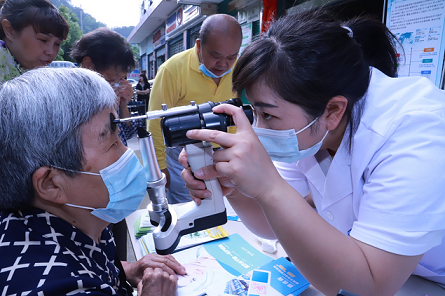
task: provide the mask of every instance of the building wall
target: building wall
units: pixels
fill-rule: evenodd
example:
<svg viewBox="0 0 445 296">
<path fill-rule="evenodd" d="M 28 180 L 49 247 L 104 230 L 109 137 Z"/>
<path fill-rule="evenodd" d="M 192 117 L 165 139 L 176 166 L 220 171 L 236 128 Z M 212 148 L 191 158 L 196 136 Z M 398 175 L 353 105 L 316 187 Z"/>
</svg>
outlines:
<svg viewBox="0 0 445 296">
<path fill-rule="evenodd" d="M 203 11 L 199 5 L 179 5 L 170 15 L 166 17 L 161 25 L 157 28 L 139 44 L 141 56 L 145 56 L 146 64 L 140 67 L 147 69 L 147 78 L 153 79 L 159 66 L 174 54 L 193 47 L 198 36 L 200 27 L 207 14 L 216 12 L 229 14 L 235 17 L 245 26 L 249 22 L 254 24 L 249 27 L 251 31 L 247 33 L 249 42 L 251 42 L 253 36 L 259 35 L 259 32 L 262 4 L 261 0 L 225 0 L 219 4 L 207 5 L 204 9 L 210 8 L 210 11 Z M 141 3 L 141 21 L 145 17 L 144 13 L 148 11 L 150 1 L 144 0 Z M 252 9 L 249 7 L 243 7 L 246 3 L 251 6 L 255 6 L 257 15 L 256 17 L 245 17 L 241 19 L 242 15 L 246 16 L 248 11 L 252 15 Z"/>
<path fill-rule="evenodd" d="M 162 63 L 174 54 L 193 47 L 200 27 L 208 12 L 202 10 L 199 5 L 178 5 L 171 14 L 166 17 L 161 25 L 140 44 L 141 52 L 141 56 L 146 55 L 146 65 L 148 79 L 152 79 L 155 75 L 157 70 Z M 384 0 L 363 1 L 361 0 L 277 0 L 277 16 L 279 17 L 287 13 L 294 13 L 299 11 L 318 7 L 324 4 L 329 6 L 338 13 L 339 17 L 346 19 L 362 14 L 371 14 L 382 21 Z M 240 53 L 249 44 L 256 39 L 260 37 L 261 20 L 263 7 L 261 0 L 225 0 L 216 5 L 218 13 L 223 13 L 231 15 L 237 18 L 243 29 L 243 43 Z M 141 6 L 141 13 L 149 8 L 150 1 L 144 0 Z"/>
</svg>

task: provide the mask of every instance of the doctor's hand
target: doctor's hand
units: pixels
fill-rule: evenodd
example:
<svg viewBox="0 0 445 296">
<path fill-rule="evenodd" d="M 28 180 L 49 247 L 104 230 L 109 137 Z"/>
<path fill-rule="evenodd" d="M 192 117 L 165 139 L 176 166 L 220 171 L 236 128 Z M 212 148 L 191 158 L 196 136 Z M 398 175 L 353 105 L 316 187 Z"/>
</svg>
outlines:
<svg viewBox="0 0 445 296">
<path fill-rule="evenodd" d="M 229 188 L 230 186 L 235 187 L 243 194 L 255 199 L 260 200 L 269 196 L 269 192 L 273 192 L 277 188 L 284 186 L 285 181 L 281 177 L 272 162 L 269 156 L 256 135 L 253 130 L 250 123 L 242 109 L 228 104 L 222 104 L 212 109 L 216 113 L 224 113 L 231 115 L 237 128 L 236 134 L 232 134 L 214 130 L 191 130 L 187 132 L 187 137 L 203 141 L 213 142 L 219 144 L 223 149 L 214 152 L 213 159 L 215 165 L 202 168 L 194 172 L 194 176 L 199 179 L 208 179 L 214 177 L 216 172 L 220 181 L 224 187 Z M 185 173 L 183 177 L 187 177 L 186 181 L 188 188 L 195 188 L 199 183 L 192 182 Z M 196 196 L 197 192 L 193 190 L 192 194 Z"/>
<path fill-rule="evenodd" d="M 181 177 L 182 177 L 185 183 L 187 189 L 189 190 L 191 198 L 199 205 L 201 202 L 201 200 L 212 196 L 210 190 L 206 189 L 206 185 L 202 179 L 212 179 L 217 178 L 221 186 L 222 192 L 224 196 L 231 194 L 233 194 L 236 189 L 234 185 L 229 178 L 223 176 L 218 173 L 213 165 L 202 168 L 205 173 L 199 179 L 195 178 L 188 163 L 187 154 L 184 148 L 180 154 L 178 158 L 179 163 L 185 168 L 181 173 Z M 205 174 L 205 178 L 203 177 Z"/>
</svg>

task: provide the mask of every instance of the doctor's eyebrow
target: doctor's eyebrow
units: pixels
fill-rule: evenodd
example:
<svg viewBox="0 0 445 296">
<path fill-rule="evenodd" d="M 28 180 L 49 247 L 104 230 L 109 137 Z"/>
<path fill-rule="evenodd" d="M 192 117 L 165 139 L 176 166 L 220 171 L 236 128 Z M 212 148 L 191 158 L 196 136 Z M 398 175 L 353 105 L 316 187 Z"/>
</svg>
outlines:
<svg viewBox="0 0 445 296">
<path fill-rule="evenodd" d="M 254 107 L 272 108 L 278 108 L 278 106 L 266 103 L 258 102 L 259 103 L 254 103 Z"/>
</svg>

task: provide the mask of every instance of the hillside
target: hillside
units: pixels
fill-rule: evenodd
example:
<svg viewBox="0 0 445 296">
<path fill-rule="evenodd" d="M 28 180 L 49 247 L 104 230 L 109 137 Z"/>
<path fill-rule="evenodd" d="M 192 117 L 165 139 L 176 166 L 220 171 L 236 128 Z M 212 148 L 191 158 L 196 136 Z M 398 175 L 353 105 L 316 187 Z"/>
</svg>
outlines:
<svg viewBox="0 0 445 296">
<path fill-rule="evenodd" d="M 70 10 L 75 13 L 79 20 L 79 26 L 82 30 L 83 34 L 87 33 L 99 27 L 104 27 L 107 25 L 103 23 L 98 21 L 93 17 L 89 14 L 84 12 L 81 8 L 73 6 L 70 0 L 50 0 L 56 7 L 60 7 L 62 5 L 66 6 Z M 122 27 L 110 28 L 125 37 L 126 37 L 130 34 L 134 27 L 133 25 L 129 27 Z M 81 17 L 82 13 L 82 23 L 80 23 Z"/>
</svg>

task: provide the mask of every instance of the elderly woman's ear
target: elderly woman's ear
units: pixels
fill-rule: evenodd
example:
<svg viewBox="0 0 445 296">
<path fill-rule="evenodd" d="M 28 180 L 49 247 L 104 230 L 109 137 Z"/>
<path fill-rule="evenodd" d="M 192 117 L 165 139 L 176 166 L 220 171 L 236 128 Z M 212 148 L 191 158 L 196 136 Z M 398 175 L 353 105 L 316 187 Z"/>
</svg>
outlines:
<svg viewBox="0 0 445 296">
<path fill-rule="evenodd" d="M 40 167 L 33 173 L 32 180 L 35 193 L 35 201 L 42 200 L 40 201 L 60 204 L 64 204 L 68 202 L 68 200 L 64 190 L 66 183 L 65 181 L 66 175 L 62 172 L 58 170 L 47 167 Z"/>
</svg>

